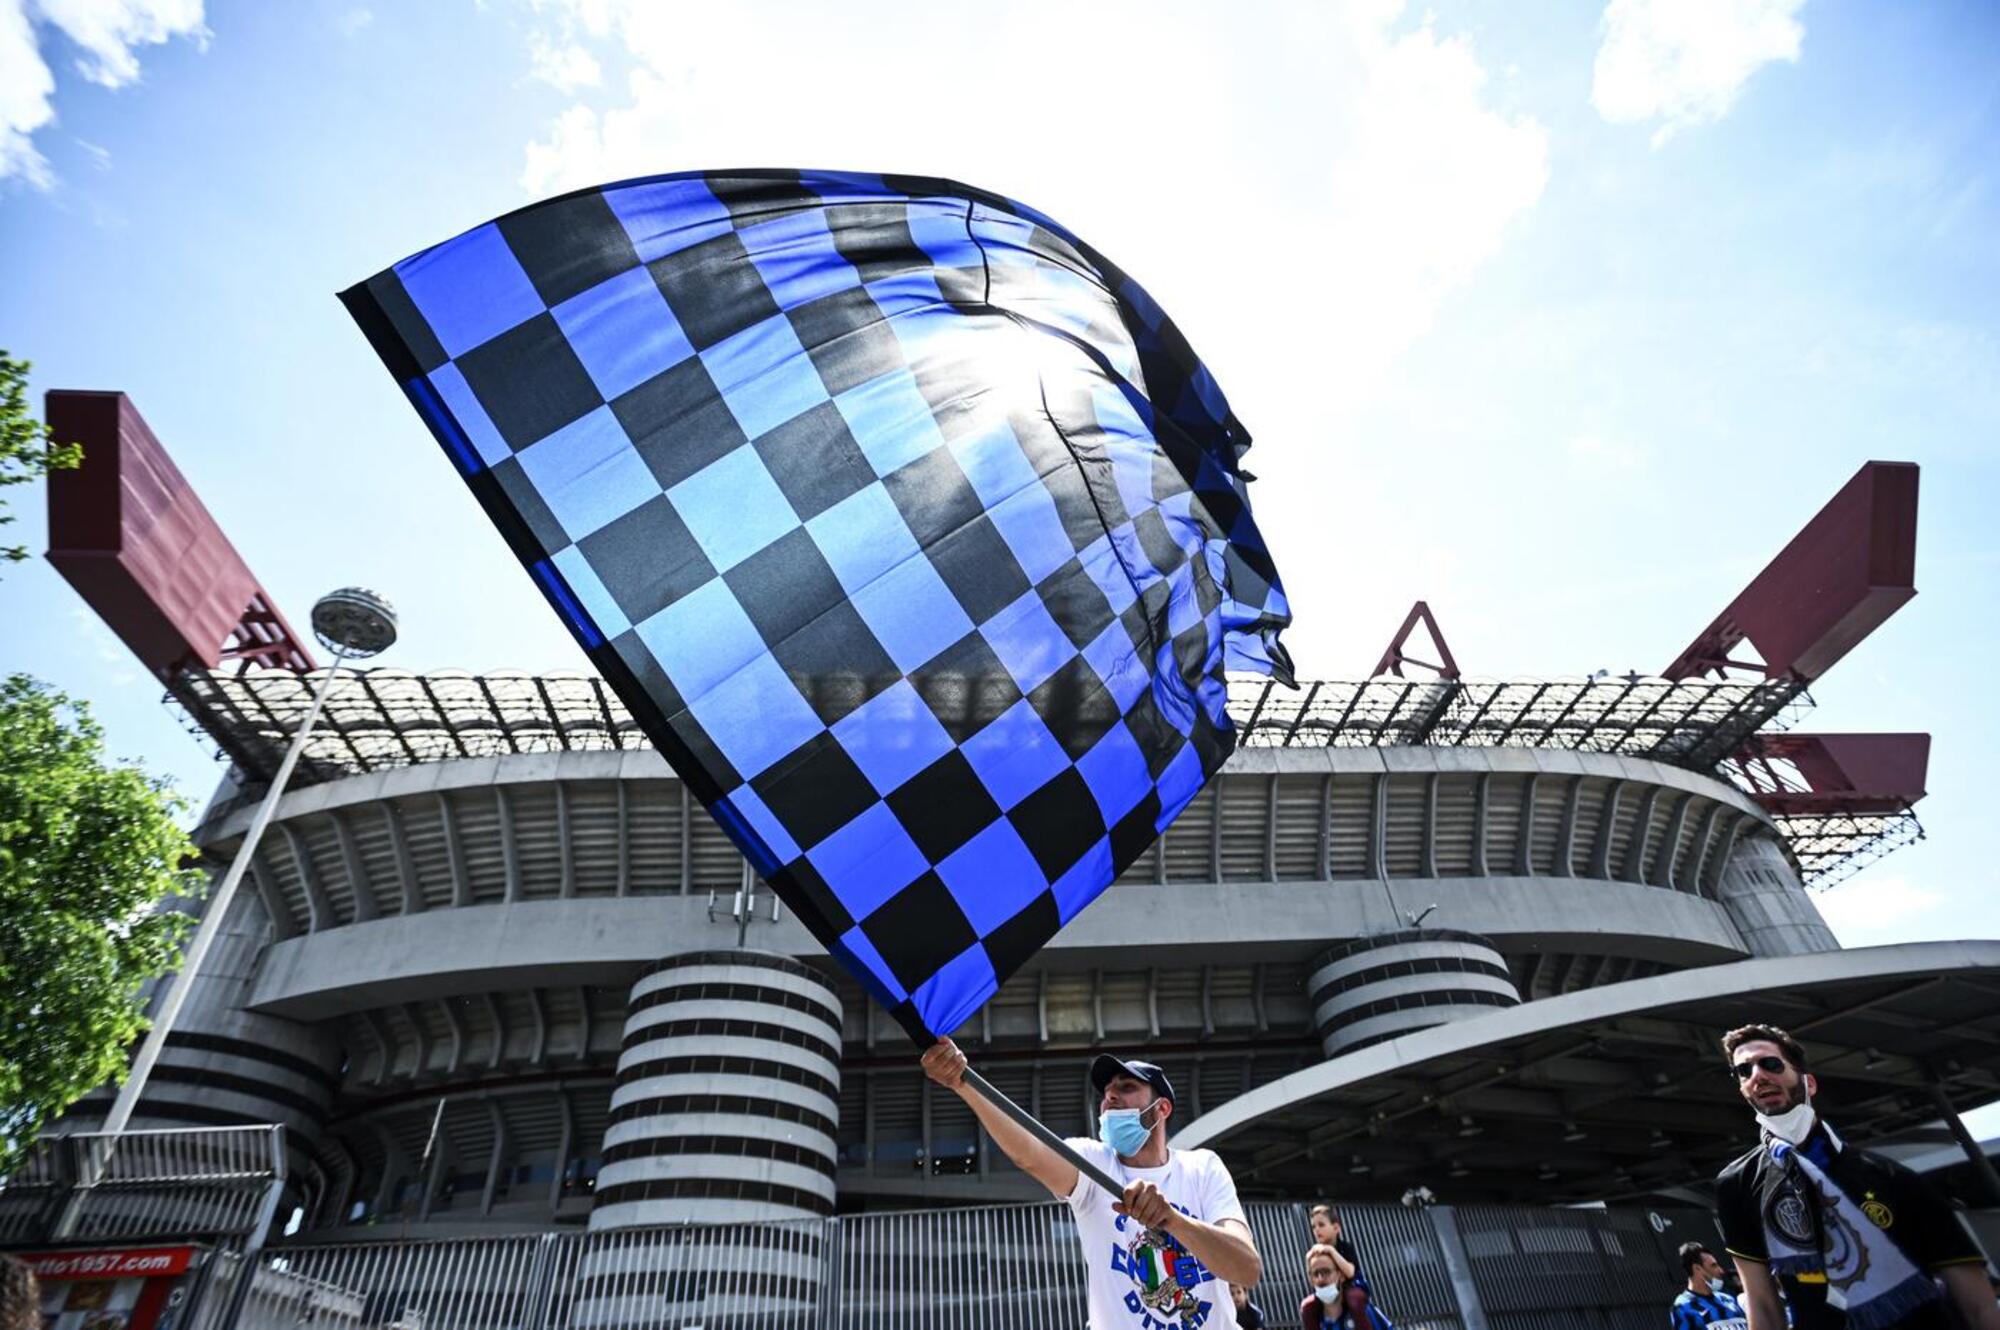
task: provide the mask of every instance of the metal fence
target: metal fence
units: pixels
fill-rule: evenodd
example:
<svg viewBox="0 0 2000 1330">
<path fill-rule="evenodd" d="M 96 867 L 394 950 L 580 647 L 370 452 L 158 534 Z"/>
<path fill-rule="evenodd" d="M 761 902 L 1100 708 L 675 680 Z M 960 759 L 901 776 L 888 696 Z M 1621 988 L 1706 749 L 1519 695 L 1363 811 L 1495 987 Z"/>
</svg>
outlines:
<svg viewBox="0 0 2000 1330">
<path fill-rule="evenodd" d="M 1656 1330 L 1684 1283 L 1675 1255 L 1680 1244 L 1693 1239 L 1720 1251 L 1722 1242 L 1708 1215 L 1701 1210 L 1553 1209 L 1513 1206 L 1467 1206 L 1453 1213 L 1490 1330 Z"/>
<path fill-rule="evenodd" d="M 283 1241 L 259 1248 L 284 1182 L 284 1141 L 276 1127 L 204 1130 L 64 1138 L 43 1143 L 0 1186 L 0 1247 L 170 1239 L 209 1246 L 180 1330 L 289 1330 L 300 1325 L 380 1330 L 1011 1330 L 1081 1330 L 1085 1315 L 1085 1263 L 1069 1209 L 1058 1203 L 866 1214 L 779 1222 L 344 1242 Z M 1674 1252 L 1687 1239 L 1720 1246 L 1710 1216 L 1698 1209 L 1550 1209 L 1492 1206 L 1419 1208 L 1368 1204 L 1343 1206 L 1344 1234 L 1354 1243 L 1378 1300 L 1403 1330 L 1652 1330 L 1682 1283 Z M 1265 1267 L 1255 1296 L 1272 1324 L 1288 1324 L 1308 1291 L 1302 1256 L 1311 1238 L 1304 1204 L 1255 1202 L 1245 1207 Z"/>
<path fill-rule="evenodd" d="M 412 1241 L 277 1245 L 268 1250 L 242 1326 L 256 1330 L 312 1324 L 413 1330 L 803 1330 L 1082 1330 L 1085 1268 L 1068 1208 L 1046 1204 L 873 1214 L 774 1223 Z M 1384 1204 L 1343 1207 L 1344 1225 L 1381 1304 L 1404 1330 L 1464 1330 L 1480 1321 L 1467 1317 L 1440 1232 L 1457 1232 L 1490 1330 L 1653 1330 L 1679 1287 L 1672 1248 L 1691 1237 L 1715 1241 L 1701 1212 L 1554 1210 L 1513 1207 L 1417 1210 Z M 1252 1203 L 1246 1209 L 1266 1270 L 1254 1295 L 1273 1324 L 1287 1324 L 1308 1292 L 1302 1255 L 1311 1238 L 1302 1204 Z"/>
<path fill-rule="evenodd" d="M 1014 1330 L 1081 1330 L 1085 1272 L 1068 1208 L 1050 1203 L 722 1226 L 661 1227 L 572 1234 L 273 1247 L 264 1254 L 267 1269 L 289 1284 L 254 1296 L 243 1326 L 294 1326 L 311 1304 L 325 1305 L 336 1292 L 354 1312 L 337 1323 L 418 1330 L 678 1330 L 704 1328 L 891 1330 L 1001 1326 Z"/>
<path fill-rule="evenodd" d="M 1461 1330 L 1462 1322 L 1434 1222 L 1435 1212 L 1388 1205 L 1349 1205 L 1341 1207 L 1343 1237 L 1353 1243 L 1375 1296 L 1402 1330 Z M 1273 1324 L 1289 1324 L 1296 1320 L 1296 1308 L 1310 1293 L 1302 1256 L 1312 1240 L 1306 1204 L 1252 1203 L 1245 1207 L 1264 1266 L 1264 1276 L 1253 1296 Z"/>
<path fill-rule="evenodd" d="M 286 1169 L 282 1128 L 275 1125 L 74 1134 L 40 1139 L 22 1163 L 0 1183 L 0 1244 L 22 1246 L 45 1241 L 117 1241 L 201 1234 L 216 1237 L 251 1237 L 268 1228 Z"/>
<path fill-rule="evenodd" d="M 154 1241 L 204 1244 L 180 1330 L 220 1330 L 246 1322 L 242 1308 L 253 1289 L 243 1281 L 247 1271 L 262 1288 L 273 1278 L 260 1258 L 263 1239 L 271 1230 L 286 1183 L 287 1162 L 283 1126 L 265 1125 L 76 1134 L 42 1138 L 0 1183 L 0 1249 L 56 1245 L 124 1245 Z"/>
<path fill-rule="evenodd" d="M 42 1138 L 28 1148 L 12 1172 L 0 1181 L 0 1246 L 23 1246 L 43 1240 L 51 1232 L 74 1187 L 73 1153 L 58 1139 Z"/>
</svg>

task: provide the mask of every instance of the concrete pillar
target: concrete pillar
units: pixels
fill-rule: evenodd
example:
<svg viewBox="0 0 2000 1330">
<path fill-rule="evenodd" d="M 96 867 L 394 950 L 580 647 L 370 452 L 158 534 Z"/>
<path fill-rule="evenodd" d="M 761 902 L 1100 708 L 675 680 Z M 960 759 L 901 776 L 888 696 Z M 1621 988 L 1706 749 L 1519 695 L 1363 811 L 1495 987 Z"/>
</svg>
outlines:
<svg viewBox="0 0 2000 1330">
<path fill-rule="evenodd" d="M 1324 951 L 1311 963 L 1307 987 L 1324 1050 L 1329 1058 L 1402 1034 L 1516 1005 L 1521 999 L 1503 959 L 1484 936 L 1452 930 L 1418 929 L 1357 939 Z"/>
<path fill-rule="evenodd" d="M 1776 840 L 1771 835 L 1750 833 L 1738 837 L 1718 881 L 1718 894 L 1752 956 L 1786 956 L 1838 950 L 1838 944 Z"/>
<path fill-rule="evenodd" d="M 785 1289 L 798 1288 L 806 1309 L 815 1290 L 772 1272 L 772 1243 L 817 1251 L 819 1225 L 792 1235 L 796 1221 L 816 1221 L 834 1210 L 843 1012 L 832 985 L 811 968 L 786 956 L 749 950 L 691 952 L 661 960 L 633 985 L 590 1222 L 594 1243 L 578 1269 L 584 1291 L 572 1319 L 580 1329 L 657 1323 L 665 1300 L 691 1324 L 786 1308 Z M 620 1237 L 613 1231 L 668 1224 L 717 1226 L 674 1237 L 675 1253 L 655 1249 L 666 1235 Z M 663 1272 L 673 1266 L 701 1271 L 699 1279 L 668 1279 Z"/>
<path fill-rule="evenodd" d="M 1459 1309 L 1462 1330 L 1491 1330 L 1480 1299 L 1471 1261 L 1458 1228 L 1454 1209 L 1449 1206 L 1432 1206 L 1425 1211 L 1437 1240 L 1441 1257 Z"/>
</svg>

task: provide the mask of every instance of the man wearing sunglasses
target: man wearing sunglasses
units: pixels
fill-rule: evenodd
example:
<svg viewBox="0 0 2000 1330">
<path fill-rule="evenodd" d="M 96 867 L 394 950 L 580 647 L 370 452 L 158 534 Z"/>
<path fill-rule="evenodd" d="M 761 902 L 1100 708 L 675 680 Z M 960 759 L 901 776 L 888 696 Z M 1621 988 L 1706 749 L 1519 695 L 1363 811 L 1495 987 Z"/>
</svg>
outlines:
<svg viewBox="0 0 2000 1330">
<path fill-rule="evenodd" d="M 1730 1031 L 1721 1040 L 1732 1078 L 1761 1127 L 1758 1145 L 1724 1169 L 1717 1179 L 1717 1212 L 1728 1253 L 1735 1259 L 1750 1330 L 1785 1330 L 1787 1303 L 1797 1330 L 1947 1330 L 1956 1323 L 1978 1330 L 2000 1330 L 2000 1310 L 1987 1292 L 1983 1258 L 1945 1199 L 1917 1175 L 1891 1161 L 1846 1144 L 1813 1106 L 1818 1087 L 1799 1041 L 1773 1025 L 1749 1025 Z M 1948 1318 L 1946 1298 L 1962 1319 Z"/>
</svg>

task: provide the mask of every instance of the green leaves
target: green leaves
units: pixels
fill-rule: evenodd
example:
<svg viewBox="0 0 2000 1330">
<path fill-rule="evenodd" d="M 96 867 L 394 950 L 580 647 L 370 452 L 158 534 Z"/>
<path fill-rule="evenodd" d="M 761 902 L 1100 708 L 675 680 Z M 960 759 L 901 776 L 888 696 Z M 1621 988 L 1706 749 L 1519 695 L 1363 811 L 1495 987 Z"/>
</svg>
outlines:
<svg viewBox="0 0 2000 1330">
<path fill-rule="evenodd" d="M 175 818 L 183 805 L 167 786 L 133 767 L 106 764 L 101 732 L 84 707 L 25 675 L 0 680 L 0 1175 L 38 1132 L 86 1092 L 124 1076 L 128 1047 L 144 1028 L 140 991 L 145 982 L 174 968 L 189 917 L 163 908 L 174 897 L 201 895 L 206 887 L 200 872 L 182 867 L 195 850 Z"/>
<path fill-rule="evenodd" d="M 30 362 L 12 359 L 5 350 L 0 350 L 0 487 L 25 483 L 46 474 L 47 470 L 76 468 L 81 462 L 81 448 L 77 444 L 53 444 L 49 428 L 34 417 L 27 401 L 27 378 Z M 17 562 L 27 557 L 25 546 L 0 546 L 0 562 Z M 0 526 L 15 520 L 0 504 Z"/>
</svg>

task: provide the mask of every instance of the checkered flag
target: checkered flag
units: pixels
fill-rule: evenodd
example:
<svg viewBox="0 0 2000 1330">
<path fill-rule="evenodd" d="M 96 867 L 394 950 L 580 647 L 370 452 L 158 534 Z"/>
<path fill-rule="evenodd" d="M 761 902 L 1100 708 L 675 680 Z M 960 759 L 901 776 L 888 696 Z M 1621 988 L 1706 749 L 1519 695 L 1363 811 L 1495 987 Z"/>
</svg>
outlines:
<svg viewBox="0 0 2000 1330">
<path fill-rule="evenodd" d="M 943 180 L 754 170 L 662 176 L 584 191 L 528 207 L 412 257 L 342 294 L 347 307 L 528 570 L 675 770 L 818 939 L 921 1044 L 958 1027 L 1034 952 L 1146 850 L 1233 750 L 1224 668 L 1289 675 L 1277 634 L 1290 617 L 1236 464 L 1250 439 L 1177 329 L 1137 284 L 1053 220 L 1010 200 Z"/>
</svg>

